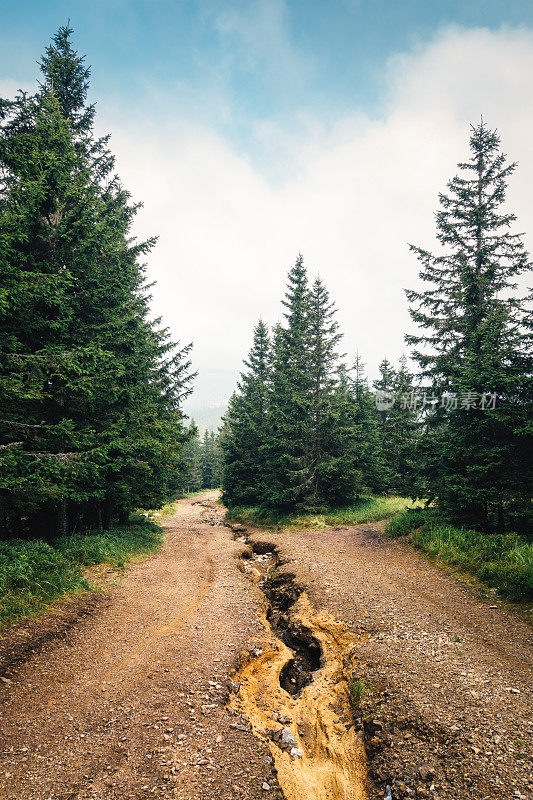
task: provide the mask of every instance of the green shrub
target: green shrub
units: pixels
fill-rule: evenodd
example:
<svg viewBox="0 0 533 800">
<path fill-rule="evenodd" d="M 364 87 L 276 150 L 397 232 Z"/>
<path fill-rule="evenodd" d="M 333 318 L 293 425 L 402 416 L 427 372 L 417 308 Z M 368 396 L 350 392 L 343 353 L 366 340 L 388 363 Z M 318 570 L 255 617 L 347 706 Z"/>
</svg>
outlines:
<svg viewBox="0 0 533 800">
<path fill-rule="evenodd" d="M 404 536 L 409 534 L 421 526 L 424 522 L 427 516 L 427 510 L 422 508 L 415 507 L 413 508 L 408 508 L 402 513 L 396 516 L 389 521 L 385 529 L 386 533 L 394 537 Z"/>
</svg>

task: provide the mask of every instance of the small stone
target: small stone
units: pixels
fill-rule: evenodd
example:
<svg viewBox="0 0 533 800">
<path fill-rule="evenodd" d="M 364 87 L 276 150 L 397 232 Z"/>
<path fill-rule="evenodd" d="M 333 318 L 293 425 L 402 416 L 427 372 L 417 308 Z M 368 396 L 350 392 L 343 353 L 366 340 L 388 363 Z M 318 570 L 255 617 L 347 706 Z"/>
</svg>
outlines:
<svg viewBox="0 0 533 800">
<path fill-rule="evenodd" d="M 429 765 L 425 764 L 419 767 L 419 772 L 420 776 L 423 781 L 429 782 L 433 779 L 435 774 L 433 768 Z"/>
<path fill-rule="evenodd" d="M 281 733 L 281 742 L 283 746 L 288 747 L 297 748 L 298 743 L 293 733 L 290 728 L 284 727 Z"/>
<path fill-rule="evenodd" d="M 290 749 L 290 756 L 295 759 L 304 757 L 303 756 L 303 754 L 300 748 L 294 747 Z"/>
<path fill-rule="evenodd" d="M 276 742 L 279 742 L 281 738 L 282 733 L 282 729 L 278 728 L 279 729 L 269 729 L 268 728 L 267 733 L 272 740 Z"/>
<path fill-rule="evenodd" d="M 262 784 L 262 789 L 265 791 L 269 791 L 270 789 L 270 787 L 268 783 L 264 782 Z"/>
<path fill-rule="evenodd" d="M 292 720 L 288 715 L 278 715 L 277 717 L 277 721 L 283 725 L 287 725 L 291 724 Z"/>
<path fill-rule="evenodd" d="M 1 676 L 0 675 L 0 679 L 4 684 L 8 685 L 12 684 L 12 680 L 8 678 Z"/>
</svg>

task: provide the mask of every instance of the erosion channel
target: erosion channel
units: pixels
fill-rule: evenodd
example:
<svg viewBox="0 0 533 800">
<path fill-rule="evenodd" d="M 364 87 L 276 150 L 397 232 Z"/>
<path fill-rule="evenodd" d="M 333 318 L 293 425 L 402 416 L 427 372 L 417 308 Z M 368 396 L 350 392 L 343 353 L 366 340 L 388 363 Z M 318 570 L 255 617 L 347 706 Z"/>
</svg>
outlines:
<svg viewBox="0 0 533 800">
<path fill-rule="evenodd" d="M 366 800 L 366 760 L 362 734 L 355 723 L 349 685 L 353 673 L 355 636 L 346 632 L 343 625 L 314 610 L 305 591 L 297 584 L 293 573 L 284 570 L 275 546 L 267 542 L 249 541 L 242 535 L 239 539 L 245 546 L 240 559 L 240 567 L 260 588 L 264 597 L 265 640 L 260 646 L 244 657 L 236 675 L 232 702 L 249 720 L 256 735 L 268 739 L 280 786 L 287 800 Z"/>
</svg>

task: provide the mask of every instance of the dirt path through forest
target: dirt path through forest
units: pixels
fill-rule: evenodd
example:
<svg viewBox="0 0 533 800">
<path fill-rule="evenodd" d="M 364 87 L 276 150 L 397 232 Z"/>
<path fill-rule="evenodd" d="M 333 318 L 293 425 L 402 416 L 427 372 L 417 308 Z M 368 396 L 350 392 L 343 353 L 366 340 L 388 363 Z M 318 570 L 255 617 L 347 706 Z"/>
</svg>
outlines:
<svg viewBox="0 0 533 800">
<path fill-rule="evenodd" d="M 389 784 L 395 798 L 522 800 L 533 796 L 531 765 L 531 629 L 498 602 L 480 599 L 402 544 L 383 538 L 376 526 L 271 533 L 248 530 L 241 541 L 222 523 L 223 510 L 213 504 L 213 494 L 178 503 L 176 516 L 165 520 L 166 542 L 158 553 L 131 565 L 93 616 L 83 617 L 59 639 L 52 640 L 22 664 L 10 670 L 0 688 L 1 733 L 0 797 L 12 800 L 65 800 L 175 798 L 179 800 L 251 800 L 281 797 L 276 770 L 288 800 L 364 798 L 363 736 L 374 783 L 370 797 L 383 797 Z M 351 717 L 344 678 L 349 671 L 367 692 L 362 699 L 363 726 Z M 277 572 L 294 574 L 283 586 L 270 585 L 268 603 L 260 587 L 260 574 L 277 564 Z"/>
<path fill-rule="evenodd" d="M 238 655 L 263 629 L 259 621 L 259 594 L 236 567 L 237 545 L 229 529 L 220 524 L 223 512 L 185 501 L 178 504 L 177 514 L 163 523 L 166 531 L 164 546 L 157 554 L 130 565 L 106 605 L 71 629 L 61 642 L 53 641 L 14 673 L 11 685 L 2 684 L 0 797 L 15 800 L 61 800 L 160 798 L 196 800 L 264 797 L 263 783 L 274 786 L 268 749 L 260 747 L 244 721 L 226 708 L 229 674 Z"/>
</svg>

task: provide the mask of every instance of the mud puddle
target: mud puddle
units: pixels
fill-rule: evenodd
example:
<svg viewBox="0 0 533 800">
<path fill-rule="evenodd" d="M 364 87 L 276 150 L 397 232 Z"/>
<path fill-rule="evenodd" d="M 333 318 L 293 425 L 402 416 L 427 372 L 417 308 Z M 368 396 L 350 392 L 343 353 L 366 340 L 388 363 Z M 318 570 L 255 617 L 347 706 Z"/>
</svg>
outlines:
<svg viewBox="0 0 533 800">
<path fill-rule="evenodd" d="M 241 555 L 240 568 L 259 585 L 264 597 L 264 613 L 265 639 L 262 647 L 245 656 L 235 678 L 238 689 L 230 702 L 249 719 L 255 735 L 268 740 L 281 788 L 287 800 L 367 800 L 366 782 L 367 772 L 363 735 L 354 722 L 345 664 L 353 662 L 354 636 L 346 632 L 343 625 L 314 610 L 305 592 L 296 582 L 293 573 L 285 571 L 274 546 L 266 542 L 249 542 L 245 536 L 235 537 L 248 547 Z"/>
</svg>

